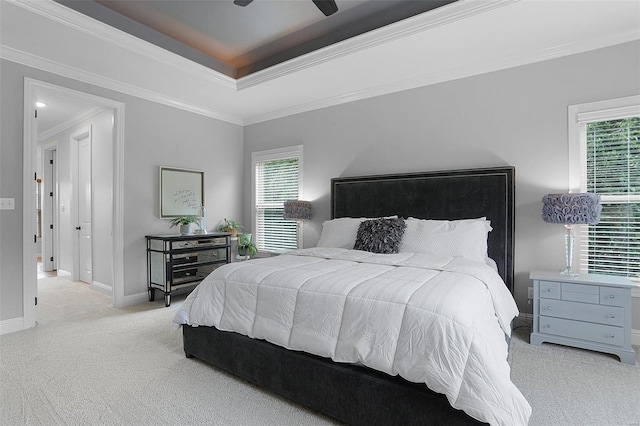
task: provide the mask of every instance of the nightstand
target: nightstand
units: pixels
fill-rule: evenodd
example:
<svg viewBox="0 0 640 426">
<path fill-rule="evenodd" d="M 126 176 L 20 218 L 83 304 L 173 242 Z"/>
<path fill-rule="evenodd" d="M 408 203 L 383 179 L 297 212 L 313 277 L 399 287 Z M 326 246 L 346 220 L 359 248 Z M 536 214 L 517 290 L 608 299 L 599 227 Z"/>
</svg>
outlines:
<svg viewBox="0 0 640 426">
<path fill-rule="evenodd" d="M 631 290 L 636 286 L 624 277 L 590 274 L 584 274 L 574 277 L 546 271 L 534 271 L 529 274 L 534 284 L 533 312 L 534 318 L 530 341 L 531 345 L 540 345 L 544 342 L 554 343 L 613 354 L 618 356 L 623 363 L 635 365 L 636 355 L 631 345 Z"/>
</svg>

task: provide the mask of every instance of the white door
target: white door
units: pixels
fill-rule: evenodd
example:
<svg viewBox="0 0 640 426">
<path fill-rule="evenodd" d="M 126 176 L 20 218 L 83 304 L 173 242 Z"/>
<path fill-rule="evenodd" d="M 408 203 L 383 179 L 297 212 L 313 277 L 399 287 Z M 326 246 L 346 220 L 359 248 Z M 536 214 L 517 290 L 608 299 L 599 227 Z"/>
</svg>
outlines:
<svg viewBox="0 0 640 426">
<path fill-rule="evenodd" d="M 57 243 L 57 186 L 56 157 L 57 153 L 56 149 L 49 149 L 45 151 L 43 182 L 43 207 L 41 227 L 42 227 L 42 235 L 43 249 L 42 253 L 43 269 L 47 271 L 57 270 L 57 255 L 56 251 Z"/>
<path fill-rule="evenodd" d="M 78 139 L 78 227 L 76 228 L 78 232 L 79 280 L 88 283 L 92 283 L 92 249 L 91 226 L 92 208 L 91 185 L 91 131 Z"/>
</svg>

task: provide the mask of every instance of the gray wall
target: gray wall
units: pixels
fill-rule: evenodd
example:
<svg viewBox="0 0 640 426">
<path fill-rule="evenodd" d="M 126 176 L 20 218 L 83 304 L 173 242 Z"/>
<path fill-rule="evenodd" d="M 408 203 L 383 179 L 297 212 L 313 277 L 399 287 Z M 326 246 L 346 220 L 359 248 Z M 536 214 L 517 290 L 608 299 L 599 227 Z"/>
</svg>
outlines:
<svg viewBox="0 0 640 426">
<path fill-rule="evenodd" d="M 0 114 L 1 120 L 0 197 L 15 197 L 16 210 L 0 212 L 0 321 L 22 317 L 22 250 L 23 246 L 22 225 L 24 214 L 22 210 L 23 146 L 23 78 L 29 77 L 125 103 L 124 181 L 124 252 L 125 296 L 134 296 L 146 293 L 146 260 L 144 235 L 151 233 L 165 233 L 169 231 L 167 221 L 158 218 L 158 165 L 165 165 L 204 170 L 206 175 L 205 198 L 208 211 L 208 223 L 212 226 L 224 217 L 240 217 L 241 211 L 243 131 L 242 127 L 69 79 L 2 59 L 0 63 Z"/>
<path fill-rule="evenodd" d="M 516 276 L 515 297 L 522 312 L 531 312 L 531 306 L 527 304 L 527 287 L 533 286 L 527 275 L 534 268 L 562 270 L 564 259 L 563 228 L 545 224 L 540 220 L 541 197 L 550 192 L 568 190 L 567 106 L 574 104 L 640 94 L 640 43 L 634 42 L 595 51 L 340 105 L 245 127 L 244 146 L 245 181 L 244 222 L 250 224 L 250 152 L 258 150 L 300 144 L 304 144 L 303 197 L 313 202 L 314 218 L 304 226 L 304 247 L 314 246 L 318 240 L 322 221 L 329 219 L 330 177 L 511 165 L 516 167 L 516 211 L 515 262 Z M 640 308 L 636 299 L 634 328 L 640 329 Z"/>
</svg>

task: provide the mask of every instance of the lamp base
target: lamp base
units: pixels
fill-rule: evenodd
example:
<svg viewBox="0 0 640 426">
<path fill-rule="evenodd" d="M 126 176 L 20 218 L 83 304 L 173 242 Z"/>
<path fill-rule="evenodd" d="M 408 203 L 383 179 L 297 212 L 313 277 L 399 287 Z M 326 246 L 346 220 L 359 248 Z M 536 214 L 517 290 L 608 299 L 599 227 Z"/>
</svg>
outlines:
<svg viewBox="0 0 640 426">
<path fill-rule="evenodd" d="M 572 277 L 576 277 L 579 275 L 572 270 L 573 259 L 574 241 L 574 236 L 572 232 L 573 225 L 565 225 L 567 231 L 565 235 L 565 252 L 566 268 L 559 274 L 566 275 Z"/>
<path fill-rule="evenodd" d="M 570 269 L 566 269 L 559 272 L 561 273 L 559 274 L 564 275 L 574 278 L 578 277 L 579 274 L 575 272 Z"/>
</svg>

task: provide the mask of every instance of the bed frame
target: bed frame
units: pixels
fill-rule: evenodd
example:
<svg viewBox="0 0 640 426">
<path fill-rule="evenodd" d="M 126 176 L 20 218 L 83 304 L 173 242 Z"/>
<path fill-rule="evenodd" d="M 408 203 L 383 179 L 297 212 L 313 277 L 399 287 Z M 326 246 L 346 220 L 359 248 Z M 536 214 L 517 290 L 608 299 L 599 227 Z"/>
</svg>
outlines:
<svg viewBox="0 0 640 426">
<path fill-rule="evenodd" d="M 358 425 L 382 424 L 387 425 L 439 424 L 456 425 L 482 424 L 463 412 L 452 408 L 444 395 L 433 392 L 424 385 L 417 384 L 363 367 L 336 363 L 330 360 L 300 352 L 290 351 L 261 340 L 254 340 L 236 333 L 219 331 L 212 327 L 192 327 L 184 325 L 183 330 L 184 349 L 187 357 L 195 357 L 248 381 L 264 387 L 278 394 L 349 424 Z M 509 290 L 513 291 L 514 179 L 514 167 L 493 168 L 361 177 L 336 178 L 331 180 L 331 195 L 332 217 L 371 217 L 393 215 L 430 219 L 458 219 L 488 217 L 493 228 L 488 240 L 489 252 Z"/>
</svg>

